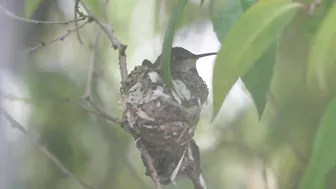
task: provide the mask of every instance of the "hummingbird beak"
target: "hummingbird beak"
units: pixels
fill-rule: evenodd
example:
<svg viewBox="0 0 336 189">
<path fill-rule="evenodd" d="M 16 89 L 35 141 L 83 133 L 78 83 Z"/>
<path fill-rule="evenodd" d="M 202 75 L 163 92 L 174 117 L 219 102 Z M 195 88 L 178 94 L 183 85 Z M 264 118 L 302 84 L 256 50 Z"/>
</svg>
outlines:
<svg viewBox="0 0 336 189">
<path fill-rule="evenodd" d="M 217 55 L 217 52 L 212 52 L 214 53 L 207 53 L 195 55 L 195 58 L 198 59 L 204 57 L 213 55 Z"/>
<path fill-rule="evenodd" d="M 184 65 L 188 65 L 187 67 L 189 68 L 187 69 L 194 68 L 196 67 L 196 63 L 198 59 L 204 57 L 214 55 L 218 54 L 216 53 L 218 52 L 214 52 L 212 53 L 196 54 L 195 56 L 195 54 L 184 62 Z"/>
</svg>

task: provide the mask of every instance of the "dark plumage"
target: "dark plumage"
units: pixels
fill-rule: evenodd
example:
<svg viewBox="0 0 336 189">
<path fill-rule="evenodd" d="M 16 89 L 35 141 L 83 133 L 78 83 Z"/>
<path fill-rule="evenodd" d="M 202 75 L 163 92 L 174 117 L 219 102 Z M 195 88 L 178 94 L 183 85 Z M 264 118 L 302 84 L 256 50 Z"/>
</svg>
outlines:
<svg viewBox="0 0 336 189">
<path fill-rule="evenodd" d="M 176 91 L 171 90 L 164 82 L 160 68 L 160 62 L 161 54 L 153 64 L 147 58 L 129 74 L 125 82 L 125 86 L 122 90 L 124 110 L 124 118 L 128 121 L 127 126 L 136 133 L 138 138 L 144 143 L 153 160 L 154 166 L 157 171 L 160 178 L 160 182 L 165 185 L 174 181 L 176 176 L 181 174 L 186 175 L 193 179 L 200 179 L 200 165 L 198 148 L 195 142 L 192 138 L 194 134 L 199 118 L 201 109 L 209 94 L 207 86 L 198 73 L 196 69 L 196 61 L 201 57 L 217 54 L 211 53 L 196 55 L 181 47 L 174 47 L 171 54 L 172 76 Z M 149 170 L 147 169 L 146 174 L 149 175 Z M 144 160 L 144 165 L 148 168 L 146 163 Z"/>
</svg>

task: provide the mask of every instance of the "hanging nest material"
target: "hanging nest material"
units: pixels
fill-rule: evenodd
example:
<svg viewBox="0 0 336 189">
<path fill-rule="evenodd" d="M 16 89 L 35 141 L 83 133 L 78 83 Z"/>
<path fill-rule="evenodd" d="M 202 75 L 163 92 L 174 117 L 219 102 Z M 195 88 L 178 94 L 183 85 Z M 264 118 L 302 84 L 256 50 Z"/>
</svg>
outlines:
<svg viewBox="0 0 336 189">
<path fill-rule="evenodd" d="M 201 173 L 198 147 L 192 138 L 193 137 L 200 114 L 201 108 L 208 96 L 208 89 L 206 85 L 199 75 L 196 69 L 191 72 L 183 73 L 177 71 L 172 73 L 173 81 L 176 91 L 169 89 L 162 79 L 159 69 L 153 67 L 149 61 L 145 60 L 141 66 L 137 66 L 128 76 L 125 82 L 122 90 L 122 94 L 124 113 L 124 117 L 127 121 L 127 125 L 136 135 L 137 140 L 141 140 L 145 146 L 153 161 L 154 168 L 157 172 L 162 185 L 166 185 L 174 181 L 178 175 L 185 175 L 199 179 Z M 143 159 L 144 164 L 146 168 L 146 175 L 150 175 L 150 170 L 148 167 L 147 162 Z"/>
</svg>

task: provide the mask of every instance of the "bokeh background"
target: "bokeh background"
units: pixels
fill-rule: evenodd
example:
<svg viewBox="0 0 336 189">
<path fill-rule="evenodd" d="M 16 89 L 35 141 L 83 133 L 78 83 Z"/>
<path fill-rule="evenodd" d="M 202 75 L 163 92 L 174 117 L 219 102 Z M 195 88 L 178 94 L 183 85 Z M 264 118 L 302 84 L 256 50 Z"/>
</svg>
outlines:
<svg viewBox="0 0 336 189">
<path fill-rule="evenodd" d="M 62 41 L 58 41 L 39 49 L 32 53 L 23 53 L 26 49 L 39 45 L 39 41 L 46 42 L 61 36 L 75 24 L 61 25 L 28 24 L 9 17 L 1 10 L 0 14 L 1 30 L 0 41 L 1 67 L 0 71 L 1 105 L 21 124 L 32 133 L 75 175 L 99 189 L 134 189 L 153 188 L 152 180 L 144 175 L 145 170 L 142 164 L 139 152 L 136 148 L 133 139 L 118 125 L 91 114 L 76 106 L 62 99 L 66 98 L 79 99 L 84 93 L 89 65 L 93 54 L 93 44 L 99 31 L 95 24 L 89 24 L 79 31 L 84 45 L 79 43 L 75 33 L 70 34 Z M 266 131 L 261 127 L 253 127 L 258 120 L 258 116 L 250 97 L 242 83 L 239 79 L 232 89 L 215 121 L 210 123 L 212 95 L 210 91 L 208 102 L 204 107 L 195 138 L 201 150 L 201 163 L 208 189 L 275 189 L 276 182 L 271 169 L 266 165 L 260 155 L 244 145 L 239 145 L 242 141 L 253 147 L 261 142 Z M 146 58 L 153 62 L 161 52 L 163 39 L 170 15 L 177 0 L 111 0 L 107 3 L 103 0 L 86 0 L 85 2 L 93 13 L 113 26 L 116 34 L 123 43 L 128 45 L 127 52 L 127 61 L 129 72 Z M 66 176 L 24 135 L 17 130 L 13 129 L 5 118 L 1 116 L 0 135 L 0 189 L 62 189 L 66 188 L 81 189 L 78 184 Z M 184 16 L 177 30 L 173 46 L 181 46 L 195 53 L 217 52 L 221 45 L 213 28 L 209 1 L 205 1 L 203 6 L 196 0 L 190 0 L 185 10 Z M 113 115 L 122 116 L 119 101 L 120 76 L 118 64 L 118 52 L 114 50 L 105 34 L 100 32 L 99 37 L 97 61 L 93 83 L 94 99 Z M 74 0 L 0 0 L 1 4 L 16 15 L 39 20 L 50 20 L 57 21 L 74 19 Z M 211 91 L 212 70 L 215 57 L 207 57 L 198 61 L 197 66 L 199 73 L 206 82 Z M 192 188 L 191 183 L 187 180 L 178 180 L 177 188 Z M 171 185 L 166 188 L 176 188 Z"/>
</svg>

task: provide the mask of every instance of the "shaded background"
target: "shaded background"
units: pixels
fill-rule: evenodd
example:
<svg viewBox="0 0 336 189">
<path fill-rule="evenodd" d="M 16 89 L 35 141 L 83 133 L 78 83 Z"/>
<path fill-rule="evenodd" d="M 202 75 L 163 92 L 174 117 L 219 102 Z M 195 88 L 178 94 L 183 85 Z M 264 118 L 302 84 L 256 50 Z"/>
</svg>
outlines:
<svg viewBox="0 0 336 189">
<path fill-rule="evenodd" d="M 43 25 L 20 22 L 1 13 L 0 22 L 2 27 L 0 36 L 1 70 L 1 103 L 12 116 L 30 131 L 35 134 L 50 151 L 58 157 L 71 172 L 97 188 L 154 188 L 150 179 L 144 175 L 145 170 L 132 138 L 117 125 L 90 114 L 61 98 L 79 99 L 84 92 L 89 64 L 92 57 L 92 46 L 97 34 L 96 24 L 89 24 L 79 31 L 84 44 L 80 45 L 74 32 L 64 39 L 39 49 L 35 52 L 26 54 L 21 52 L 40 44 L 38 41 L 47 41 L 57 38 L 73 28 L 75 24 L 61 25 Z M 204 108 L 195 138 L 200 148 L 204 175 L 208 188 L 251 189 L 276 188 L 271 170 L 265 168 L 259 155 L 252 151 L 235 143 L 243 140 L 253 146 L 259 144 L 266 129 L 253 127 L 258 118 L 249 96 L 240 80 L 231 91 L 223 106 L 218 119 L 210 125 L 212 98 L 210 93 L 208 103 Z M 128 45 L 126 53 L 129 72 L 146 58 L 153 62 L 161 52 L 163 37 L 175 1 L 167 0 L 110 0 L 106 7 L 104 0 L 88 0 L 85 1 L 93 13 L 109 22 L 115 29 L 116 34 L 123 43 Z M 0 189 L 8 189 L 81 188 L 78 184 L 69 179 L 24 136 L 18 131 L 11 128 L 6 120 L 1 116 L 0 137 Z M 181 46 L 195 53 L 215 52 L 221 47 L 213 28 L 208 0 L 201 8 L 197 0 L 188 3 L 174 42 L 174 46 Z M 122 115 L 119 102 L 120 75 L 118 67 L 118 52 L 113 50 L 107 37 L 101 31 L 94 81 L 94 97 L 110 113 L 118 116 Z M 26 0 L 1 0 L 2 5 L 16 14 L 38 20 L 72 20 L 74 13 L 74 1 L 66 0 Z M 211 90 L 212 65 L 216 57 L 208 57 L 198 61 L 197 68 Z M 177 182 L 179 188 L 192 188 L 191 183 L 185 179 Z M 268 185 L 265 185 L 264 174 L 267 174 Z M 103 15 L 105 7 L 108 13 Z M 172 185 L 166 188 L 176 188 Z"/>
</svg>

